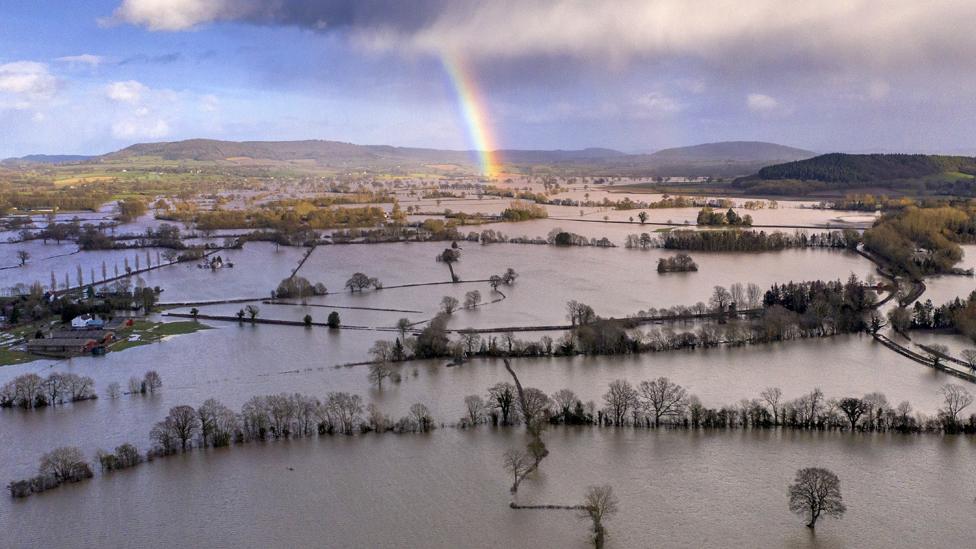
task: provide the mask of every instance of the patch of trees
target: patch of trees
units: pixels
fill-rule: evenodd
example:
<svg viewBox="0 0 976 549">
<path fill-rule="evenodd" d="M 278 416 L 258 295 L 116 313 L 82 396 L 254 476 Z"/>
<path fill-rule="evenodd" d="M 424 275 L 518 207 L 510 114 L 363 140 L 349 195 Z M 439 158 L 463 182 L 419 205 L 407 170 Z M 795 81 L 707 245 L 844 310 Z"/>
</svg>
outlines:
<svg viewBox="0 0 976 549">
<path fill-rule="evenodd" d="M 145 214 L 148 211 L 146 203 L 142 200 L 135 198 L 129 198 L 118 201 L 117 206 L 119 213 L 118 217 L 119 221 L 126 223 L 130 222 Z"/>
<path fill-rule="evenodd" d="M 739 252 L 758 251 L 773 251 L 794 248 L 803 248 L 807 247 L 855 249 L 862 239 L 856 230 L 847 229 L 842 231 L 833 231 L 809 235 L 800 231 L 790 234 L 777 231 L 769 233 L 764 231 L 744 230 L 716 230 L 712 231 L 674 230 L 660 236 L 660 248 L 693 251 L 735 251 Z"/>
<path fill-rule="evenodd" d="M 657 269 L 658 273 L 677 272 L 694 272 L 698 271 L 698 266 L 688 254 L 680 253 L 672 257 L 664 257 L 659 259 Z"/>
<path fill-rule="evenodd" d="M 378 289 L 382 289 L 382 284 L 376 277 L 372 277 L 360 272 L 356 272 L 345 282 L 345 288 L 349 288 L 350 292 L 363 291 L 370 288 Z"/>
<path fill-rule="evenodd" d="M 708 226 L 718 226 L 722 225 L 739 226 L 751 226 L 753 222 L 751 215 L 740 216 L 730 207 L 725 213 L 717 212 L 706 206 L 701 209 L 697 216 L 697 225 Z"/>
<path fill-rule="evenodd" d="M 612 241 L 605 237 L 599 238 L 594 237 L 588 238 L 582 235 L 566 231 L 559 228 L 555 228 L 548 233 L 547 239 L 548 243 L 556 246 L 588 246 L 609 248 L 615 246 Z"/>
<path fill-rule="evenodd" d="M 20 498 L 55 488 L 66 483 L 73 483 L 90 478 L 94 475 L 91 468 L 80 449 L 73 447 L 59 447 L 41 456 L 37 477 L 12 482 L 8 485 L 8 489 L 13 497 Z"/>
<path fill-rule="evenodd" d="M 544 218 L 548 218 L 548 213 L 545 207 L 540 205 L 521 200 L 515 200 L 510 203 L 509 207 L 502 211 L 501 218 L 506 221 L 514 222 L 518 222 Z"/>
<path fill-rule="evenodd" d="M 48 406 L 54 406 L 68 402 L 75 402 L 97 398 L 94 389 L 94 382 L 92 378 L 71 373 L 52 372 L 46 378 L 33 373 L 23 374 L 4 384 L 0 390 L 0 407 L 18 407 L 24 409 L 31 409 Z"/>
<path fill-rule="evenodd" d="M 290 208 L 278 206 L 271 206 L 254 209 L 242 210 L 187 211 L 183 212 L 171 211 L 157 214 L 157 218 L 194 223 L 199 230 L 240 229 L 271 229 L 291 235 L 300 231 L 354 227 L 368 227 L 378 225 L 386 220 L 386 215 L 383 209 L 377 206 L 347 207 L 340 206 L 318 208 L 302 213 Z"/>
<path fill-rule="evenodd" d="M 311 296 L 319 296 L 328 294 L 327 288 L 321 282 L 313 284 L 303 277 L 299 276 L 295 276 L 285 278 L 280 282 L 277 288 L 273 293 L 273 297 L 281 299 L 292 298 L 304 299 Z"/>
<path fill-rule="evenodd" d="M 910 207 L 885 215 L 863 234 L 865 248 L 886 262 L 895 270 L 915 278 L 931 274 L 956 272 L 954 266 L 961 260 L 963 252 L 958 243 L 976 242 L 976 210 L 947 206 L 931 208 Z"/>
<path fill-rule="evenodd" d="M 853 154 L 831 153 L 808 159 L 769 166 L 760 169 L 756 177 L 761 180 L 795 180 L 853 184 L 906 179 L 920 178 L 947 172 L 957 172 L 976 175 L 976 159 L 969 157 L 914 154 Z M 749 188 L 747 178 L 732 184 L 738 188 Z"/>
</svg>

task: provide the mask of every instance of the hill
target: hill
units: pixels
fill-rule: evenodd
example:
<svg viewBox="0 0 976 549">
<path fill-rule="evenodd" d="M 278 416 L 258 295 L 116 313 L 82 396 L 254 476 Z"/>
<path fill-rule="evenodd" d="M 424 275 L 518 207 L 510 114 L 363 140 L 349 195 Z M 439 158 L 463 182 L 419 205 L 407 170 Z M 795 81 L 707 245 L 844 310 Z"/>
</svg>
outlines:
<svg viewBox="0 0 976 549">
<path fill-rule="evenodd" d="M 815 156 L 813 152 L 801 149 L 766 142 L 744 141 L 727 141 L 675 148 L 663 149 L 648 156 L 653 160 L 664 163 L 713 162 L 758 163 L 766 165 L 774 163 L 785 162 L 805 159 Z"/>
<path fill-rule="evenodd" d="M 44 164 L 59 164 L 81 162 L 89 160 L 94 157 L 83 155 L 56 155 L 34 154 L 21 157 L 4 159 L 1 163 L 7 165 Z"/>
<path fill-rule="evenodd" d="M 326 140 L 237 142 L 206 139 L 192 139 L 183 141 L 135 144 L 115 152 L 96 157 L 72 157 L 72 161 L 85 161 L 93 163 L 153 165 L 192 162 L 222 165 L 368 171 L 391 173 L 471 173 L 478 169 L 477 156 L 473 151 L 466 151 L 356 144 Z M 577 150 L 499 150 L 494 152 L 504 166 L 504 171 L 537 174 L 615 176 L 700 176 L 732 177 L 752 173 L 767 164 L 811 156 L 810 152 L 774 144 L 757 142 L 724 142 L 661 150 L 652 154 L 628 154 L 607 148 L 589 148 Z M 70 158 L 36 155 L 28 158 Z"/>
<path fill-rule="evenodd" d="M 733 184 L 734 188 L 755 192 L 771 194 L 817 194 L 856 191 L 886 192 L 896 194 L 950 194 L 968 196 L 973 195 L 976 176 L 976 157 L 911 154 L 854 154 L 832 153 L 808 159 L 768 166 L 761 169 L 754 175 L 736 180 Z"/>
</svg>

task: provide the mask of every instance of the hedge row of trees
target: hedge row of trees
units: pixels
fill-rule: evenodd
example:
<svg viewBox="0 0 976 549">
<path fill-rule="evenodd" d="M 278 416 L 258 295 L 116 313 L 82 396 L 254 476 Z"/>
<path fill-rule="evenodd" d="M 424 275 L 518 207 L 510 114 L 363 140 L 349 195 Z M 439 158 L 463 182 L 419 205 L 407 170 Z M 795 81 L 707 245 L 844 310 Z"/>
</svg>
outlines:
<svg viewBox="0 0 976 549">
<path fill-rule="evenodd" d="M 104 473 L 135 466 L 145 461 L 197 448 L 220 447 L 263 440 L 297 438 L 319 435 L 376 432 L 410 433 L 430 431 L 437 426 L 428 408 L 423 403 L 416 403 L 409 408 L 408 414 L 396 421 L 383 414 L 375 404 L 364 405 L 360 396 L 342 392 L 330 392 L 323 401 L 313 396 L 298 394 L 280 394 L 251 397 L 237 413 L 215 399 L 208 399 L 196 409 L 187 405 L 173 406 L 165 418 L 154 425 L 149 432 L 151 447 L 144 455 L 130 442 L 118 446 L 113 452 L 97 451 L 96 458 Z M 62 446 L 42 456 L 38 476 L 28 479 L 12 482 L 7 486 L 13 497 L 24 497 L 56 487 L 67 482 L 75 482 L 93 477 L 90 464 L 78 448 Z"/>
<path fill-rule="evenodd" d="M 659 247 L 667 249 L 694 251 L 734 251 L 738 252 L 761 251 L 773 251 L 794 248 L 804 248 L 809 247 L 822 248 L 855 249 L 862 239 L 856 230 L 849 229 L 810 234 L 800 231 L 790 234 L 777 231 L 769 233 L 764 231 L 742 230 L 731 230 L 699 231 L 682 229 L 666 232 L 645 247 Z M 642 235 L 637 238 L 638 243 L 649 239 Z"/>
<path fill-rule="evenodd" d="M 860 396 L 829 398 L 818 388 L 791 400 L 785 399 L 779 387 L 764 388 L 757 397 L 716 407 L 707 407 L 685 388 L 665 377 L 633 383 L 620 379 L 610 382 L 599 403 L 592 401 L 583 402 L 572 390 L 562 389 L 550 395 L 536 388 L 523 388 L 535 417 L 544 417 L 549 424 L 613 426 L 694 428 L 783 428 L 807 430 L 840 430 L 882 432 L 939 432 L 976 434 L 976 414 L 962 416 L 974 401 L 973 395 L 961 385 L 947 384 L 941 388 L 943 404 L 934 417 L 915 412 L 909 401 L 891 404 L 883 393 L 875 392 Z M 462 428 L 485 423 L 493 425 L 514 425 L 525 421 L 516 387 L 504 381 L 490 387 L 484 395 L 464 396 L 464 414 L 457 423 Z"/>
<path fill-rule="evenodd" d="M 4 384 L 0 390 L 0 407 L 19 407 L 25 409 L 30 409 L 48 406 L 54 406 L 68 402 L 75 402 L 97 398 L 94 388 L 94 382 L 92 378 L 71 373 L 52 372 L 46 378 L 33 373 L 23 374 Z"/>
</svg>

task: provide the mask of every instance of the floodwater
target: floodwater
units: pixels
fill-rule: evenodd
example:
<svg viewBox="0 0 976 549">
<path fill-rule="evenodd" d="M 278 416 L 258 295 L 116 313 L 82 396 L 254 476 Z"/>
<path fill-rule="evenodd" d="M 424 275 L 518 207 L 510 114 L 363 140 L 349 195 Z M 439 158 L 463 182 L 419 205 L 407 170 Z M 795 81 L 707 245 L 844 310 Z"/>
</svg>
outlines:
<svg viewBox="0 0 976 549">
<path fill-rule="evenodd" d="M 510 379 L 500 360 L 475 360 L 459 367 L 445 367 L 445 360 L 422 361 L 401 365 L 402 383 L 386 383 L 381 391 L 369 383 L 365 366 L 335 368 L 339 364 L 365 359 L 365 351 L 377 337 L 393 337 L 368 331 L 315 329 L 236 323 L 101 357 L 83 357 L 61 362 L 43 361 L 0 368 L 0 383 L 24 372 L 68 371 L 93 377 L 101 399 L 34 411 L 0 410 L 0 440 L 17 440 L 17 445 L 0 445 L 0 480 L 31 474 L 41 453 L 61 444 L 77 445 L 90 455 L 98 448 L 111 448 L 127 440 L 145 448 L 150 427 L 165 416 L 169 407 L 185 404 L 196 406 L 213 396 L 236 410 L 252 395 L 299 392 L 324 398 L 331 390 L 358 394 L 393 417 L 401 417 L 414 402 L 425 402 L 438 422 L 452 423 L 464 415 L 463 396 L 485 393 L 490 386 Z M 537 387 L 550 394 L 567 387 L 585 402 L 592 400 L 600 407 L 609 382 L 624 378 L 633 384 L 665 375 L 700 397 L 704 404 L 715 407 L 755 398 L 764 387 L 780 386 L 786 399 L 796 398 L 819 386 L 828 397 L 860 396 L 873 391 L 884 392 L 892 405 L 908 399 L 917 411 L 933 415 L 941 405 L 940 386 L 957 380 L 892 353 L 865 335 L 769 345 L 611 357 L 520 359 L 512 361 L 524 385 Z M 132 395 L 113 400 L 104 396 L 108 383 L 119 382 L 124 389 L 130 376 L 142 377 L 147 369 L 157 369 L 164 382 L 161 392 L 150 396 Z"/>
<path fill-rule="evenodd" d="M 0 521 L 11 547 L 172 547 L 186 544 L 210 547 L 476 547 L 588 547 L 587 524 L 571 511 L 510 509 L 509 479 L 500 466 L 502 452 L 525 443 L 521 430 L 480 428 L 466 431 L 443 429 L 427 435 L 370 435 L 260 444 L 177 456 L 20 501 L 4 501 Z M 619 499 L 619 512 L 606 521 L 609 548 L 642 547 L 722 548 L 971 547 L 974 483 L 972 438 L 956 437 L 740 431 L 701 432 L 558 428 L 546 435 L 550 454 L 539 471 L 524 482 L 516 498 L 520 504 L 577 504 L 588 484 L 610 484 Z M 825 466 L 838 474 L 848 513 L 840 520 L 822 519 L 814 534 L 787 508 L 786 488 L 798 467 Z"/>
<path fill-rule="evenodd" d="M 327 547 L 587 547 L 586 524 L 569 511 L 512 510 L 500 454 L 525 442 L 521 430 L 483 428 L 465 431 L 445 427 L 427 435 L 333 437 L 250 445 L 217 451 L 196 451 L 18 501 L 0 498 L 1 545 L 15 547 L 169 547 L 182 544 L 216 547 L 322 546 Z M 587 484 L 611 483 L 620 498 L 620 513 L 609 521 L 609 547 L 962 547 L 971 545 L 976 445 L 971 437 L 737 431 L 703 432 L 557 428 L 547 435 L 551 454 L 540 473 L 523 483 L 519 503 L 576 504 Z M 35 473 L 39 455 L 59 445 L 76 445 L 87 455 L 129 441 L 146 448 L 149 429 L 177 404 L 197 405 L 214 396 L 236 410 L 253 395 L 298 391 L 324 398 L 329 391 L 354 392 L 396 418 L 417 401 L 427 404 L 438 423 L 452 424 L 463 415 L 463 398 L 510 378 L 499 360 L 476 360 L 450 369 L 437 359 L 401 365 L 402 382 L 370 386 L 365 366 L 338 366 L 367 359 L 370 345 L 395 333 L 370 329 L 337 330 L 211 321 L 212 329 L 102 356 L 0 367 L 0 384 L 26 372 L 66 371 L 93 377 L 100 399 L 35 411 L 0 410 L 0 484 Z M 645 309 L 707 302 L 714 285 L 755 284 L 871 275 L 874 266 L 856 254 L 826 250 L 795 250 L 750 254 L 694 253 L 699 272 L 658 275 L 656 260 L 673 252 L 496 244 L 465 244 L 456 273 L 473 282 L 513 267 L 521 274 L 516 284 L 500 288 L 507 299 L 453 315 L 450 328 L 565 324 L 565 302 L 574 299 L 591 305 L 599 315 L 621 317 Z M 552 393 L 566 387 L 598 405 L 611 380 L 640 381 L 666 375 L 713 407 L 756 397 L 763 388 L 778 385 L 789 400 L 818 387 L 834 398 L 883 391 L 892 405 L 904 400 L 930 416 L 941 406 L 940 386 L 955 379 L 901 357 L 862 335 L 770 345 L 612 357 L 519 359 L 512 362 L 523 384 Z M 260 318 L 299 319 L 307 313 L 320 322 L 336 309 L 347 326 L 389 327 L 401 316 L 420 322 L 437 312 L 441 297 L 478 289 L 485 300 L 501 298 L 484 282 L 393 288 L 397 285 L 449 281 L 447 266 L 433 260 L 446 243 L 319 246 L 298 273 L 314 282 L 322 282 L 334 293 L 309 300 L 309 306 L 260 305 Z M 170 266 L 141 275 L 147 285 L 164 287 L 163 302 L 263 297 L 297 266 L 305 250 L 251 242 L 242 249 L 220 253 L 236 267 L 212 271 L 187 264 Z M 824 520 L 814 536 L 787 509 L 785 492 L 796 468 L 826 465 L 839 474 L 849 511 L 843 521 Z M 85 275 L 145 251 L 71 253 L 75 246 L 29 243 L 36 265 L 0 271 L 0 287 L 69 273 L 73 284 L 77 264 Z M 158 395 L 106 398 L 107 384 L 142 376 L 149 368 L 160 372 L 164 385 Z M 388 288 L 353 294 L 341 291 L 346 279 L 357 270 L 379 278 Z M 638 225 L 575 223 L 567 230 L 613 228 L 616 244 Z M 516 224 L 531 236 L 544 236 L 558 219 Z M 955 277 L 943 291 L 935 281 L 933 295 L 959 293 L 973 280 Z M 200 307 L 202 313 L 233 314 L 241 303 Z M 15 244 L 0 247 L 1 266 L 14 264 Z M 543 333 L 517 333 L 521 339 L 537 340 Z"/>
</svg>

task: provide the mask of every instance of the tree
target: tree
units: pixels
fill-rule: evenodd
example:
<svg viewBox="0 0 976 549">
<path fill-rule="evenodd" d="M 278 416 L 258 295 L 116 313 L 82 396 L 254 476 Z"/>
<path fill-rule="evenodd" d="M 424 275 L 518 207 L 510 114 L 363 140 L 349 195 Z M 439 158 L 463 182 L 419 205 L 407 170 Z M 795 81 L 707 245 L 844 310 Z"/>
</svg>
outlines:
<svg viewBox="0 0 976 549">
<path fill-rule="evenodd" d="M 497 291 L 498 287 L 502 284 L 503 281 L 501 276 L 497 275 L 491 275 L 489 278 L 489 283 L 491 286 L 493 291 Z"/>
<path fill-rule="evenodd" d="M 335 311 L 331 311 L 327 318 L 327 324 L 330 329 L 336 329 L 340 327 L 341 323 L 339 314 Z"/>
<path fill-rule="evenodd" d="M 406 318 L 401 318 L 396 322 L 396 327 L 400 335 L 400 339 L 402 340 L 406 338 L 406 332 L 410 329 L 412 324 L 410 320 Z"/>
<path fill-rule="evenodd" d="M 807 527 L 815 528 L 817 520 L 823 515 L 836 518 L 840 518 L 845 512 L 846 508 L 842 501 L 839 478 L 832 472 L 823 468 L 805 468 L 797 471 L 794 482 L 788 489 L 790 510 L 796 514 L 808 520 Z"/>
<path fill-rule="evenodd" d="M 488 389 L 488 400 L 493 408 L 497 408 L 502 416 L 502 424 L 507 426 L 510 422 L 510 417 L 511 409 L 515 399 L 515 388 L 512 384 L 505 382 L 500 382 Z"/>
<path fill-rule="evenodd" d="M 653 381 L 644 381 L 640 383 L 638 388 L 642 406 L 653 415 L 655 426 L 659 426 L 662 417 L 676 417 L 683 413 L 687 398 L 687 391 L 679 385 L 672 382 L 666 377 L 661 377 Z"/>
<path fill-rule="evenodd" d="M 449 315 L 453 313 L 457 308 L 459 304 L 458 300 L 452 296 L 444 296 L 441 301 L 441 308 L 443 312 Z"/>
<path fill-rule="evenodd" d="M 592 520 L 593 546 L 598 549 L 603 548 L 606 533 L 603 522 L 618 511 L 619 503 L 610 485 L 592 486 L 587 488 L 581 508 L 580 519 Z"/>
<path fill-rule="evenodd" d="M 774 425 L 778 425 L 779 421 L 779 402 L 782 396 L 781 390 L 777 387 L 768 387 L 759 394 L 762 400 L 768 404 L 772 412 L 774 420 Z"/>
<path fill-rule="evenodd" d="M 838 406 L 847 417 L 852 431 L 856 430 L 856 424 L 866 410 L 865 402 L 862 399 L 854 397 L 840 399 Z"/>
<path fill-rule="evenodd" d="M 162 386 L 161 376 L 154 370 L 150 370 L 145 373 L 142 384 L 143 385 L 142 390 L 143 393 L 147 392 L 152 394 Z"/>
<path fill-rule="evenodd" d="M 966 349 L 961 352 L 962 359 L 966 362 L 969 367 L 971 371 L 976 372 L 976 349 Z"/>
<path fill-rule="evenodd" d="M 449 268 L 452 282 L 459 282 L 460 280 L 453 270 L 453 264 L 459 261 L 461 256 L 461 249 L 452 247 L 453 248 L 447 248 L 435 257 L 436 261 L 445 263 Z"/>
<path fill-rule="evenodd" d="M 517 449 L 509 449 L 503 455 L 503 467 L 513 476 L 513 484 L 510 490 L 513 494 L 517 492 L 519 484 L 523 479 L 533 468 L 532 460 L 529 455 L 525 451 Z"/>
<path fill-rule="evenodd" d="M 39 470 L 40 474 L 53 477 L 58 483 L 71 482 L 92 476 L 90 468 L 81 450 L 76 447 L 59 447 L 41 456 Z"/>
<path fill-rule="evenodd" d="M 613 424 L 618 426 L 622 425 L 626 419 L 628 412 L 638 404 L 638 396 L 637 392 L 628 381 L 620 379 L 610 382 L 608 391 L 603 395 L 603 399 L 606 404 L 608 414 L 611 418 Z"/>
<path fill-rule="evenodd" d="M 372 279 L 365 274 L 360 272 L 356 272 L 346 281 L 345 287 L 350 289 L 351 292 L 359 291 L 361 292 L 372 285 L 375 279 Z"/>
<path fill-rule="evenodd" d="M 382 390 L 382 381 L 388 378 L 392 378 L 395 374 L 395 372 L 387 362 L 372 362 L 369 366 L 368 379 L 371 383 L 375 383 L 378 389 Z"/>
<path fill-rule="evenodd" d="M 974 401 L 974 396 L 963 387 L 955 384 L 946 384 L 941 387 L 941 392 L 944 398 L 944 407 L 942 411 L 949 425 L 953 426 L 957 423 L 959 413 L 964 409 L 971 405 Z"/>
<path fill-rule="evenodd" d="M 25 250 L 17 250 L 16 254 L 21 266 L 24 266 L 31 256 L 30 253 Z"/>
<path fill-rule="evenodd" d="M 473 290 L 465 293 L 464 306 L 467 309 L 473 309 L 478 306 L 481 302 L 482 297 L 480 292 L 477 290 Z"/>
<path fill-rule="evenodd" d="M 486 405 L 483 399 L 478 395 L 469 395 L 464 398 L 465 409 L 467 414 L 467 420 L 473 425 L 480 423 L 484 417 L 484 412 Z"/>
<path fill-rule="evenodd" d="M 174 436 L 179 440 L 182 450 L 186 450 L 190 441 L 200 428 L 200 421 L 195 410 L 191 406 L 181 405 L 170 409 L 169 414 L 165 421 L 170 427 Z"/>
<path fill-rule="evenodd" d="M 107 387 L 106 393 L 109 398 L 114 399 L 118 398 L 121 394 L 121 388 L 119 382 L 111 382 Z"/>
<path fill-rule="evenodd" d="M 303 322 L 306 327 L 311 327 L 312 325 L 313 319 L 311 315 L 310 314 L 306 314 L 303 318 Z"/>
<path fill-rule="evenodd" d="M 198 321 L 199 310 L 195 307 L 194 307 L 190 309 L 190 314 L 194 321 Z"/>
<path fill-rule="evenodd" d="M 254 322 L 259 313 L 259 308 L 255 305 L 249 304 L 243 309 L 248 316 L 253 325 Z"/>
<path fill-rule="evenodd" d="M 646 223 L 649 216 L 648 215 L 646 211 L 642 211 L 638 213 L 638 218 L 641 225 L 645 224 Z"/>
<path fill-rule="evenodd" d="M 725 288 L 721 286 L 715 286 L 713 293 L 709 301 L 709 306 L 714 312 L 721 313 L 727 311 L 732 303 L 732 297 L 730 292 Z"/>
</svg>

